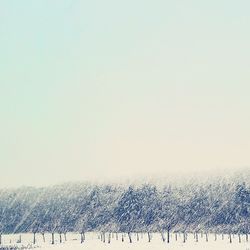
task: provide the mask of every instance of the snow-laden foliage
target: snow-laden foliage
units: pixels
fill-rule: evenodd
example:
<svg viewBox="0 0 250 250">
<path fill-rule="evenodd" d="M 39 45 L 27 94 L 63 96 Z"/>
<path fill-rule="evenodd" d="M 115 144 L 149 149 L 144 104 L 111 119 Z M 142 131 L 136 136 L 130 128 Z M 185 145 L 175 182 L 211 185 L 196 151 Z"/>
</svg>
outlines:
<svg viewBox="0 0 250 250">
<path fill-rule="evenodd" d="M 21 232 L 44 233 L 48 232 L 61 234 L 74 231 L 83 234 L 88 231 L 111 232 L 168 232 L 172 231 L 179 232 L 196 232 L 241 233 L 250 233 L 250 187 L 246 182 L 224 181 L 201 184 L 196 183 L 180 186 L 169 185 L 159 186 L 147 184 L 143 185 L 131 185 L 127 187 L 114 185 L 70 184 L 44 188 L 24 188 L 4 190 L 0 190 L 0 233 L 16 233 Z"/>
</svg>

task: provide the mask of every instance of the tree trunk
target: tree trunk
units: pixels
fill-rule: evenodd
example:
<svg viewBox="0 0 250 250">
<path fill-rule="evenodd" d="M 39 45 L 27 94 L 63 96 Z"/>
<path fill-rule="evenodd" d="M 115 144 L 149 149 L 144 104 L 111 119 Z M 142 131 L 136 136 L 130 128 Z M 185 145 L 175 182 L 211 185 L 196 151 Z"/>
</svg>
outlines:
<svg viewBox="0 0 250 250">
<path fill-rule="evenodd" d="M 229 240 L 231 244 L 232 242 L 231 232 L 229 235 Z"/>
<path fill-rule="evenodd" d="M 148 233 L 148 242 L 152 241 L 151 240 L 150 233 L 148 231 L 147 235 Z"/>
<path fill-rule="evenodd" d="M 215 242 L 217 239 L 217 234 L 215 232 Z"/>
<path fill-rule="evenodd" d="M 175 238 L 176 242 L 178 239 L 178 235 L 179 234 L 175 233 Z"/>
<path fill-rule="evenodd" d="M 168 229 L 167 232 L 167 243 L 170 243 L 170 229 Z"/>
<path fill-rule="evenodd" d="M 224 234 L 222 232 L 222 240 L 224 240 Z"/>
<path fill-rule="evenodd" d="M 206 237 L 206 242 L 208 242 L 208 233 L 207 232 L 205 233 Z"/>
<path fill-rule="evenodd" d="M 187 242 L 186 241 L 185 231 L 184 233 L 183 231 L 183 243 Z"/>
<path fill-rule="evenodd" d="M 67 241 L 66 233 L 64 233 L 64 240 Z"/>
<path fill-rule="evenodd" d="M 84 232 L 81 232 L 81 243 L 83 243 L 85 239 L 85 235 Z"/>
<path fill-rule="evenodd" d="M 45 234 L 43 233 L 42 232 L 43 242 L 45 242 Z"/>
<path fill-rule="evenodd" d="M 122 232 L 122 242 L 124 242 L 124 237 Z"/>
<path fill-rule="evenodd" d="M 116 240 L 118 240 L 118 233 L 116 231 Z"/>
<path fill-rule="evenodd" d="M 109 233 L 108 238 L 108 242 L 110 245 L 111 239 L 111 233 Z"/>
<path fill-rule="evenodd" d="M 130 232 L 128 234 L 130 244 L 131 242 L 132 244 L 132 240 Z"/>
<path fill-rule="evenodd" d="M 54 233 L 52 233 L 52 244 L 54 244 L 55 243 L 54 238 Z"/>
<path fill-rule="evenodd" d="M 161 232 L 161 234 L 163 242 L 165 242 L 165 237 L 163 232 Z"/>
<path fill-rule="evenodd" d="M 246 240 L 248 243 L 248 233 L 246 233 Z"/>
<path fill-rule="evenodd" d="M 198 242 L 198 233 L 196 231 L 195 236 L 196 242 Z"/>
<path fill-rule="evenodd" d="M 137 237 L 137 241 L 139 241 L 139 236 L 138 232 L 136 233 Z"/>
<path fill-rule="evenodd" d="M 0 233 L 0 246 L 2 243 L 2 233 Z"/>
<path fill-rule="evenodd" d="M 59 235 L 60 243 L 62 243 L 62 237 L 60 232 Z"/>
<path fill-rule="evenodd" d="M 103 243 L 105 243 L 105 231 L 103 234 Z"/>
<path fill-rule="evenodd" d="M 36 233 L 33 233 L 33 244 L 36 244 Z"/>
<path fill-rule="evenodd" d="M 238 234 L 239 239 L 239 243 L 241 243 L 241 236 L 242 235 Z"/>
</svg>

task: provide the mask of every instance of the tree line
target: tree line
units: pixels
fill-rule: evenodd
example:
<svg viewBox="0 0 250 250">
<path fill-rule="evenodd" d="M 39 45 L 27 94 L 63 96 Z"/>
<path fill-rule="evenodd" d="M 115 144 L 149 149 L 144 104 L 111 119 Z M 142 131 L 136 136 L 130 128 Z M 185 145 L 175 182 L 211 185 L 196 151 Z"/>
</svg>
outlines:
<svg viewBox="0 0 250 250">
<path fill-rule="evenodd" d="M 159 186 L 151 184 L 131 185 L 97 185 L 82 183 L 61 185 L 52 187 L 40 188 L 25 187 L 16 189 L 0 190 L 0 234 L 32 232 L 35 238 L 35 233 L 51 233 L 53 243 L 55 233 L 59 233 L 60 238 L 68 232 L 80 232 L 82 243 L 85 238 L 85 232 L 96 231 L 103 233 L 107 232 L 114 233 L 122 232 L 127 234 L 131 243 L 131 233 L 148 233 L 149 241 L 151 232 L 160 232 L 164 241 L 169 242 L 170 232 L 201 232 L 206 233 L 211 232 L 231 234 L 235 233 L 248 235 L 250 227 L 250 186 L 244 182 L 232 182 L 220 181 L 220 182 L 197 184 L 199 183 L 190 183 L 186 185 L 165 185 Z"/>
</svg>

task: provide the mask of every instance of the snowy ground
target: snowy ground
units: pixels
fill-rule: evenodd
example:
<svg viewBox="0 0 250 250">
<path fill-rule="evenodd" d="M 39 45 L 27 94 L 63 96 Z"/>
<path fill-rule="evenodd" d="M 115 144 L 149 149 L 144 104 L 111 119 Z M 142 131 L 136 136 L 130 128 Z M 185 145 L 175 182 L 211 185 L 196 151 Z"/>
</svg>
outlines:
<svg viewBox="0 0 250 250">
<path fill-rule="evenodd" d="M 55 244 L 51 245 L 51 235 L 46 233 L 45 238 L 46 242 L 44 243 L 41 235 L 37 234 L 36 238 L 38 242 L 34 245 L 32 244 L 33 240 L 33 234 L 21 234 L 21 243 L 17 243 L 20 239 L 20 235 L 2 235 L 2 246 L 16 246 L 20 249 L 31 248 L 46 250 L 65 250 L 69 249 L 80 250 L 80 249 L 97 250 L 101 249 L 114 250 L 122 249 L 127 250 L 145 250 L 149 249 L 160 250 L 166 249 L 176 250 L 180 249 L 193 250 L 208 250 L 212 249 L 221 250 L 225 249 L 230 250 L 250 250 L 250 241 L 246 242 L 245 236 L 241 236 L 241 244 L 237 235 L 232 236 L 232 243 L 230 243 L 227 234 L 222 241 L 222 235 L 218 235 L 216 242 L 214 235 L 210 234 L 208 242 L 206 242 L 205 236 L 201 237 L 199 234 L 199 242 L 195 241 L 193 234 L 189 234 L 186 242 L 184 244 L 182 235 L 178 236 L 178 240 L 176 242 L 175 236 L 171 234 L 171 242 L 168 244 L 162 242 L 160 234 L 153 234 L 152 240 L 149 244 L 146 233 L 141 239 L 141 234 L 139 235 L 140 240 L 138 242 L 135 235 L 133 235 L 133 243 L 129 243 L 127 235 L 124 239 L 124 242 L 121 241 L 121 234 L 117 241 L 115 235 L 111 239 L 111 243 L 104 243 L 98 238 L 99 234 L 91 233 L 86 234 L 86 240 L 82 245 L 80 242 L 80 234 L 68 233 L 67 236 L 67 242 L 62 235 L 63 243 L 59 243 L 59 237 L 57 233 L 55 236 Z"/>
</svg>

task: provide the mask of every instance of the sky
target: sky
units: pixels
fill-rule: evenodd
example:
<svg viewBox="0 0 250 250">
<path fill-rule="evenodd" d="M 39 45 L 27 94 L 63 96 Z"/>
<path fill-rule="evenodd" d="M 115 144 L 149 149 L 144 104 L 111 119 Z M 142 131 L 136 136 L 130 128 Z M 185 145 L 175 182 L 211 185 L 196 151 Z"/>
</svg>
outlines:
<svg viewBox="0 0 250 250">
<path fill-rule="evenodd" d="M 98 1 L 72 0 L 0 0 L 0 187 L 7 187 L 27 185 L 41 186 L 70 181 L 84 181 L 113 180 L 157 176 L 169 176 L 222 171 L 226 172 L 250 165 L 250 35 L 249 31 L 250 19 L 249 12 L 250 4 L 248 0 L 231 1 L 221 0 L 200 1 L 132 0 L 123 1 L 115 0 Z"/>
</svg>

